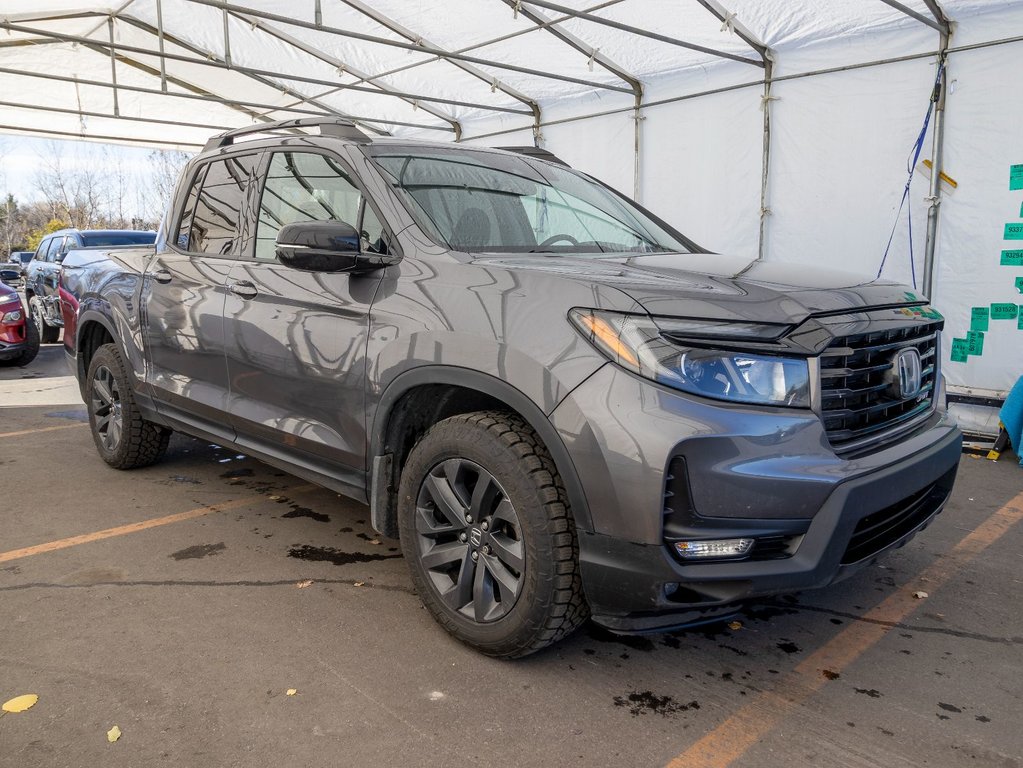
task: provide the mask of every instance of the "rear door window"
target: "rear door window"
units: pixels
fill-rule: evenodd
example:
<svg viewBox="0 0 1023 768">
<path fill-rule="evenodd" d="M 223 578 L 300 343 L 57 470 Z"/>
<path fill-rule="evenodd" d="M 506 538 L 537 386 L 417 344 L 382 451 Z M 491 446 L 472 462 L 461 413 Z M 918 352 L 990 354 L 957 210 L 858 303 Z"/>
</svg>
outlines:
<svg viewBox="0 0 1023 768">
<path fill-rule="evenodd" d="M 237 250 L 242 207 L 249 182 L 258 163 L 258 154 L 248 154 L 229 157 L 209 163 L 200 192 L 196 200 L 191 222 L 188 231 L 188 241 L 185 249 L 194 253 L 233 255 Z"/>
</svg>

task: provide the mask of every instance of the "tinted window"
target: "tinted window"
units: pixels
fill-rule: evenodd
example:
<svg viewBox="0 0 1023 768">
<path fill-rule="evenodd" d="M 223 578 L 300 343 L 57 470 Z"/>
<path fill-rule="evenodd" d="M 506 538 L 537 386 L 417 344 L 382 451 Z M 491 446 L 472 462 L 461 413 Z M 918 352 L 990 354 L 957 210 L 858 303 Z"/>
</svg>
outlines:
<svg viewBox="0 0 1023 768">
<path fill-rule="evenodd" d="M 83 234 L 82 239 L 85 247 L 102 246 L 150 245 L 155 242 L 156 234 L 148 232 L 126 232 L 122 233 Z"/>
<path fill-rule="evenodd" d="M 367 202 L 364 207 L 361 231 L 361 248 L 363 252 L 385 254 L 389 252 L 387 244 L 388 236 L 374 210 Z"/>
<path fill-rule="evenodd" d="M 52 262 L 56 260 L 57 256 L 64 241 L 64 237 L 55 237 L 51 239 L 46 251 L 45 256 L 46 261 Z"/>
<path fill-rule="evenodd" d="M 275 242 L 279 228 L 294 222 L 335 220 L 357 226 L 361 199 L 361 194 L 342 167 L 333 158 L 319 154 L 280 152 L 273 155 L 260 203 L 255 255 L 257 259 L 271 260 L 275 259 Z"/>
<path fill-rule="evenodd" d="M 189 242 L 195 210 L 200 188 L 208 166 L 204 165 L 199 168 L 192 183 L 182 211 L 174 242 L 181 249 L 188 250 Z"/>
<path fill-rule="evenodd" d="M 240 222 L 240 213 L 248 183 L 258 159 L 258 155 L 242 155 L 215 161 L 210 163 L 196 203 L 187 248 L 190 252 L 221 254 L 227 255 L 235 252 Z"/>
</svg>

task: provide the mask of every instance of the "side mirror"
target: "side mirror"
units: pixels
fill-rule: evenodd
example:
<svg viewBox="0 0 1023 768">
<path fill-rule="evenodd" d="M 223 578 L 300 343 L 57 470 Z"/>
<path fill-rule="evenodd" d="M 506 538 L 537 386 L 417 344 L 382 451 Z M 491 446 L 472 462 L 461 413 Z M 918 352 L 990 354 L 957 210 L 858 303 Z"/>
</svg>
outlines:
<svg viewBox="0 0 1023 768">
<path fill-rule="evenodd" d="M 359 235 L 355 228 L 346 223 L 338 221 L 306 221 L 286 225 L 279 230 L 276 242 L 276 256 L 283 264 L 299 270 L 322 272 L 349 272 L 357 267 L 360 243 Z"/>
<path fill-rule="evenodd" d="M 11 284 L 19 282 L 21 277 L 19 270 L 3 268 L 5 269 L 0 269 L 0 282 Z"/>
</svg>

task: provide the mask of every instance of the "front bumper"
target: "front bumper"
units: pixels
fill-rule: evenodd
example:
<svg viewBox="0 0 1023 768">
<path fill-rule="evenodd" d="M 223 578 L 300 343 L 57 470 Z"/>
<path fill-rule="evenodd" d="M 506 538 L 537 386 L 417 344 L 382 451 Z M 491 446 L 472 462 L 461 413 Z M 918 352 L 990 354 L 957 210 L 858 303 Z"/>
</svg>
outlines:
<svg viewBox="0 0 1023 768">
<path fill-rule="evenodd" d="M 884 450 L 845 461 L 831 451 L 818 418 L 810 412 L 728 406 L 688 397 L 607 366 L 573 392 L 551 416 L 562 435 L 586 493 L 595 530 L 579 532 L 583 584 L 596 623 L 621 632 L 655 631 L 694 624 L 735 613 L 743 601 L 824 586 L 854 573 L 883 552 L 903 545 L 942 509 L 951 490 L 961 451 L 961 435 L 943 414 L 936 413 L 924 427 Z M 665 539 L 665 473 L 673 458 L 683 457 L 688 465 L 690 510 L 672 521 L 671 535 L 710 538 L 790 536 L 796 545 L 794 554 L 773 559 L 685 563 L 673 556 Z M 865 542 L 857 527 L 882 529 L 880 537 Z"/>
</svg>

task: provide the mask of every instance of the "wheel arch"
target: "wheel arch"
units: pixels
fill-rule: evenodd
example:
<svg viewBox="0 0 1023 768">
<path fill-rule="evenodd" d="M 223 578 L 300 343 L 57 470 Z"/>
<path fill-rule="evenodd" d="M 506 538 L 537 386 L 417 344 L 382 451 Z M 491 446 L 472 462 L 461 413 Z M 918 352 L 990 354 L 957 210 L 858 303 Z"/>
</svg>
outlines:
<svg viewBox="0 0 1023 768">
<path fill-rule="evenodd" d="M 79 386 L 84 398 L 87 373 L 93 356 L 100 347 L 107 343 L 114 343 L 123 349 L 113 327 L 107 318 L 96 312 L 85 312 L 78 320 L 75 342 L 75 349 L 76 369 Z"/>
<path fill-rule="evenodd" d="M 564 483 L 576 528 L 593 530 L 586 498 L 572 459 L 560 435 L 541 408 L 522 392 L 507 382 L 482 372 L 458 367 L 429 365 L 418 367 L 402 374 L 388 385 L 375 408 L 370 436 L 370 461 L 369 494 L 373 527 L 384 535 L 397 536 L 397 490 L 401 466 L 417 440 L 430 426 L 449 416 L 480 410 L 497 409 L 515 413 L 529 424 L 546 446 Z"/>
</svg>

